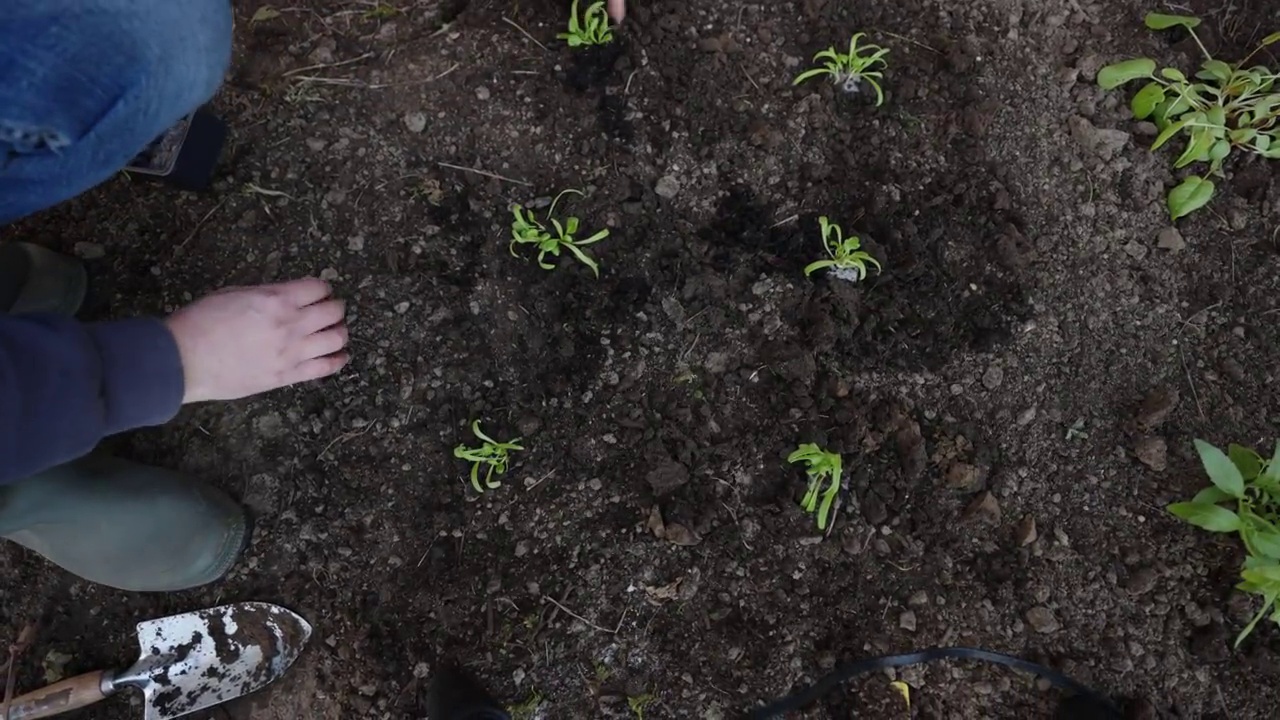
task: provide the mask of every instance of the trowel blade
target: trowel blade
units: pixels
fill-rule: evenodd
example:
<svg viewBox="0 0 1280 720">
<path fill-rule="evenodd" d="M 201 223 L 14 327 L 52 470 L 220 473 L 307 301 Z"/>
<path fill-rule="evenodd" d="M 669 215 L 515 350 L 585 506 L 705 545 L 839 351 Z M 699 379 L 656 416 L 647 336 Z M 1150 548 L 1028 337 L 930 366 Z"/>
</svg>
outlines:
<svg viewBox="0 0 1280 720">
<path fill-rule="evenodd" d="M 267 603 L 248 602 L 217 607 L 140 623 L 136 626 L 142 655 L 137 663 L 114 679 L 115 687 L 136 687 L 143 692 L 145 700 L 145 720 L 170 720 L 256 691 L 282 676 L 300 654 L 311 634 L 311 626 L 299 616 L 284 608 Z"/>
</svg>

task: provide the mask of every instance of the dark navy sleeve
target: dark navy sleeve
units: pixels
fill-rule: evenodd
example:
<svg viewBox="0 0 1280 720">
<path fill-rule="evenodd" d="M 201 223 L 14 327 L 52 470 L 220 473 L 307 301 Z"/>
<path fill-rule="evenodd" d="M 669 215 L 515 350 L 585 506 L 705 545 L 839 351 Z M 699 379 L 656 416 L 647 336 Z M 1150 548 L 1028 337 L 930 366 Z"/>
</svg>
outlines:
<svg viewBox="0 0 1280 720">
<path fill-rule="evenodd" d="M 161 424 L 171 419 L 181 406 L 184 389 L 183 371 L 177 346 L 167 327 L 158 319 L 143 318 L 88 324 L 53 316 L 0 316 L 0 485 L 11 482 L 86 454 L 105 436 L 139 427 Z"/>
</svg>

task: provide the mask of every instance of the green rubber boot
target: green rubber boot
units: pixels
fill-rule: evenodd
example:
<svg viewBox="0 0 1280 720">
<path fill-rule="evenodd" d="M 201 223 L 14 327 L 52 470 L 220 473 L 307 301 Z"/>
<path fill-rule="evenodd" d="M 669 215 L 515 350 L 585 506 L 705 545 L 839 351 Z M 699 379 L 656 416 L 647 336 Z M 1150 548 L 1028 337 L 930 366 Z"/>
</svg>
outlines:
<svg viewBox="0 0 1280 720">
<path fill-rule="evenodd" d="M 85 270 L 79 262 L 36 245 L 19 242 L 0 243 L 0 312 L 12 314 L 48 313 L 71 316 L 78 312 L 85 298 L 87 283 Z"/>
<path fill-rule="evenodd" d="M 0 535 L 31 549 L 62 568 L 91 581 L 132 591 L 173 591 L 206 584 L 222 577 L 240 556 L 251 535 L 250 522 L 244 510 L 220 490 L 168 471 L 95 454 L 8 485 L 0 485 Z M 23 314 L 40 312 L 74 316 L 84 299 L 87 282 L 82 264 L 38 246 L 22 243 L 0 243 L 0 313 Z"/>
<path fill-rule="evenodd" d="M 244 510 L 218 489 L 167 471 L 101 455 L 91 455 L 8 486 L 0 486 L 0 535 L 32 550 L 75 575 L 105 585 L 131 591 L 174 591 L 211 583 L 226 574 L 246 546 L 251 531 Z"/>
</svg>

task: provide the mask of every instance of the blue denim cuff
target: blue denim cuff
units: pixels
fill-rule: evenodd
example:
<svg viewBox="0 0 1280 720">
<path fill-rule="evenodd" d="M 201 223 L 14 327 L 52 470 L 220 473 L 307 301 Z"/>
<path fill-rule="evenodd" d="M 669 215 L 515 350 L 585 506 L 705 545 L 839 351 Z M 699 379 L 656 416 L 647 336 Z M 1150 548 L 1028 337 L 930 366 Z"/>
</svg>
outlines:
<svg viewBox="0 0 1280 720">
<path fill-rule="evenodd" d="M 161 320 L 150 318 L 138 318 L 90 324 L 87 329 L 102 358 L 102 384 L 105 436 L 138 427 L 162 424 L 172 419 L 181 407 L 185 386 L 181 359 L 175 339 Z"/>
</svg>

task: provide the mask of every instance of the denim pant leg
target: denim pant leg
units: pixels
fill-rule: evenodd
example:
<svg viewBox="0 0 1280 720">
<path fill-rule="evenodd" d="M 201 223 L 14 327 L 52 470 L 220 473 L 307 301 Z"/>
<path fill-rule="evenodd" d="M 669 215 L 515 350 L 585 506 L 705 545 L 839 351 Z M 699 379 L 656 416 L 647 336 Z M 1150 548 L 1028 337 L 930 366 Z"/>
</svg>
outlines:
<svg viewBox="0 0 1280 720">
<path fill-rule="evenodd" d="M 231 0 L 0 0 L 0 226 L 72 197 L 109 178 L 158 135 L 212 97 L 229 66 L 232 38 Z"/>
</svg>

